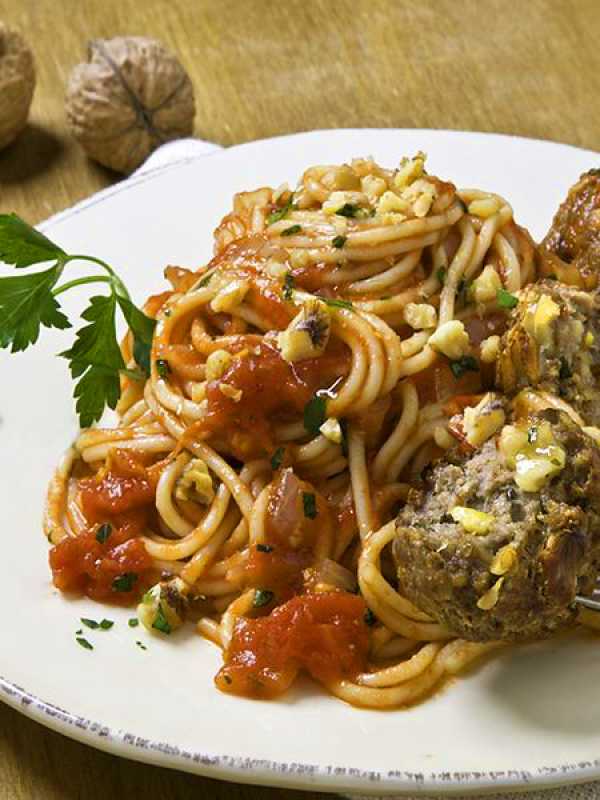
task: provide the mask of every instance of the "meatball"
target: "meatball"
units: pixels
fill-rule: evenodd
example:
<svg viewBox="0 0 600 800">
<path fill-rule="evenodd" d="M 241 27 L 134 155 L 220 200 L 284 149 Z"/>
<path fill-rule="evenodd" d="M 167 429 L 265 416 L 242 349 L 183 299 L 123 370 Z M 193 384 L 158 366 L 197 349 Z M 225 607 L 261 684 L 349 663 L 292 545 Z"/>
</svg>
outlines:
<svg viewBox="0 0 600 800">
<path fill-rule="evenodd" d="M 422 489 L 415 490 L 398 516 L 393 550 L 400 592 L 455 634 L 474 641 L 509 640 L 546 636 L 575 620 L 575 595 L 590 593 L 595 582 L 600 554 L 600 448 L 566 414 L 549 408 L 503 430 L 499 440 L 490 439 L 474 453 L 456 451 L 431 469 Z"/>
<path fill-rule="evenodd" d="M 563 399 L 579 413 L 586 425 L 600 425 L 600 396 L 598 378 L 600 371 L 600 294 L 588 293 L 555 281 L 547 280 L 528 286 L 520 292 L 519 303 L 512 313 L 509 327 L 502 337 L 496 368 L 496 386 L 509 396 L 526 387 L 549 393 Z"/>
<path fill-rule="evenodd" d="M 593 169 L 581 176 L 578 182 L 569 190 L 568 195 L 556 213 L 551 228 L 540 246 L 541 268 L 543 274 L 556 274 L 561 281 L 587 289 L 597 288 L 600 271 L 600 169 Z"/>
</svg>

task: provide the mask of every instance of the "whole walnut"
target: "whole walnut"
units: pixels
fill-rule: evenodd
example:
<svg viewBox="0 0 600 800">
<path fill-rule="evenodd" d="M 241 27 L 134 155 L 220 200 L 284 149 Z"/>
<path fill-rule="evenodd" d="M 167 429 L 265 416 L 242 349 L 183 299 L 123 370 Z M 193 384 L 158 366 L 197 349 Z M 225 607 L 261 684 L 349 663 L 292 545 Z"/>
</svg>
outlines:
<svg viewBox="0 0 600 800">
<path fill-rule="evenodd" d="M 21 35 L 0 21 L 0 149 L 5 147 L 14 140 L 26 125 L 35 86 L 35 73 L 32 53 Z"/>
<path fill-rule="evenodd" d="M 166 141 L 190 135 L 193 130 L 195 107 L 191 80 L 175 56 L 156 40 L 142 37 L 119 37 L 108 40 L 95 40 L 88 44 L 88 63 L 78 65 L 72 72 L 67 89 L 66 108 L 70 130 L 90 157 L 107 167 L 127 174 L 139 166 L 155 148 Z"/>
</svg>

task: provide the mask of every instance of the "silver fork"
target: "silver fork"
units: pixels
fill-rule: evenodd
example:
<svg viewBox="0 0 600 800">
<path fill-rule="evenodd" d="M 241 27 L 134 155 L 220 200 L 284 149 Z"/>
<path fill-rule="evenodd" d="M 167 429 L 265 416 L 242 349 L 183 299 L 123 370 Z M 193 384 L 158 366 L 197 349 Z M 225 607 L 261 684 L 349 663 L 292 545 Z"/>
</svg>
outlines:
<svg viewBox="0 0 600 800">
<path fill-rule="evenodd" d="M 575 596 L 576 603 L 586 608 L 596 611 L 600 611 L 600 579 L 598 579 L 595 590 L 593 592 L 591 597 Z"/>
</svg>

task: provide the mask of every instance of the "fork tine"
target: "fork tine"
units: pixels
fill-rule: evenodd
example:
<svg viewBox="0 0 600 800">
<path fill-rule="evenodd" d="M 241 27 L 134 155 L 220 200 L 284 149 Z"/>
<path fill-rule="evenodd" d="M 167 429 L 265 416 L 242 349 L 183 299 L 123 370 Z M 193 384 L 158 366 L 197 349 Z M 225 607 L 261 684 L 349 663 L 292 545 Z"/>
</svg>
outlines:
<svg viewBox="0 0 600 800">
<path fill-rule="evenodd" d="M 576 596 L 575 601 L 580 605 L 592 610 L 596 611 L 600 611 L 600 601 L 580 596 Z"/>
</svg>

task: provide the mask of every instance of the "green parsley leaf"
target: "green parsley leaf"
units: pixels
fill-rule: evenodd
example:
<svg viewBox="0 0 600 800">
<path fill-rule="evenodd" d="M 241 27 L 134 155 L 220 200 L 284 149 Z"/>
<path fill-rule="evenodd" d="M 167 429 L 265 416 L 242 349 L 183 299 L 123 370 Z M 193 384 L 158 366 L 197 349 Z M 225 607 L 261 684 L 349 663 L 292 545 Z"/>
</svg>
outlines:
<svg viewBox="0 0 600 800">
<path fill-rule="evenodd" d="M 293 192 L 285 205 L 277 209 L 269 214 L 266 219 L 267 225 L 271 225 L 279 221 L 285 217 L 293 207 L 293 201 L 294 197 Z"/>
<path fill-rule="evenodd" d="M 445 268 L 441 267 L 436 271 L 436 277 L 440 284 L 444 284 L 446 279 L 447 271 Z"/>
<path fill-rule="evenodd" d="M 76 635 L 82 635 L 83 632 L 82 629 L 78 629 L 76 632 Z"/>
<path fill-rule="evenodd" d="M 285 300 L 290 301 L 293 299 L 293 292 L 295 284 L 294 278 L 291 272 L 287 272 L 284 277 L 283 294 Z"/>
<path fill-rule="evenodd" d="M 155 363 L 156 369 L 158 374 L 160 378 L 166 379 L 169 375 L 171 373 L 171 369 L 168 360 L 164 359 L 157 359 Z"/>
<path fill-rule="evenodd" d="M 353 218 L 359 215 L 359 213 L 361 210 L 357 205 L 349 203 L 345 203 L 344 205 L 335 211 L 335 214 L 341 216 L 348 218 Z"/>
<path fill-rule="evenodd" d="M 303 414 L 303 420 L 304 428 L 310 433 L 317 436 L 320 428 L 326 420 L 326 398 L 316 395 L 305 406 Z"/>
<path fill-rule="evenodd" d="M 368 608 L 364 615 L 364 621 L 367 626 L 371 627 L 375 625 L 377 621 L 376 617 L 372 610 Z"/>
<path fill-rule="evenodd" d="M 272 552 L 274 548 L 270 545 L 262 543 L 258 543 L 256 546 L 256 550 L 259 552 L 266 553 L 270 553 Z"/>
<path fill-rule="evenodd" d="M 99 623 L 92 619 L 86 618 L 80 618 L 80 621 L 86 626 L 91 629 L 96 629 L 99 627 Z"/>
<path fill-rule="evenodd" d="M 100 418 L 106 405 L 114 410 L 120 395 L 119 371 L 125 367 L 117 339 L 115 325 L 116 299 L 115 295 L 91 297 L 90 304 L 80 316 L 89 323 L 78 331 L 74 345 L 59 355 L 68 359 L 72 377 L 80 379 L 76 385 L 74 395 L 77 399 L 76 407 L 82 427 L 88 427 Z"/>
<path fill-rule="evenodd" d="M 450 362 L 450 368 L 455 378 L 458 379 L 467 371 L 479 371 L 479 365 L 476 359 L 472 356 L 464 356 L 459 359 Z"/>
<path fill-rule="evenodd" d="M 160 605 L 159 603 L 156 616 L 151 627 L 163 633 L 168 635 L 172 633 L 172 628 L 164 613 L 161 603 Z"/>
<path fill-rule="evenodd" d="M 506 290 L 500 287 L 497 292 L 497 303 L 499 307 L 508 309 L 512 309 L 518 305 L 518 298 Z"/>
<path fill-rule="evenodd" d="M 349 310 L 353 310 L 353 305 L 351 301 L 344 300 L 335 298 L 329 298 L 321 297 L 320 299 L 327 305 L 331 307 L 337 308 L 341 308 Z"/>
<path fill-rule="evenodd" d="M 14 214 L 0 214 L 0 261 L 18 268 L 22 268 L 52 260 L 61 261 L 67 254 L 41 233 L 30 226 L 23 219 Z"/>
<path fill-rule="evenodd" d="M 94 648 L 92 644 L 86 639 L 83 637 L 76 637 L 76 640 L 79 645 L 85 649 L 89 650 L 93 650 Z"/>
<path fill-rule="evenodd" d="M 270 461 L 272 470 L 277 471 L 283 462 L 285 451 L 285 447 L 280 447 L 275 450 L 272 456 Z"/>
<path fill-rule="evenodd" d="M 100 623 L 99 624 L 100 629 L 104 630 L 108 630 L 112 628 L 115 622 L 107 619 L 102 619 Z"/>
<path fill-rule="evenodd" d="M 61 293 L 78 285 L 100 282 L 110 287 L 110 297 L 93 297 L 82 316 L 89 324 L 78 332 L 73 347 L 61 354 L 69 359 L 72 376 L 80 379 L 75 390 L 81 426 L 89 426 L 100 417 L 106 405 L 114 409 L 120 393 L 119 373 L 123 371 L 137 379 L 144 378 L 140 371 L 125 369 L 116 337 L 115 314 L 118 304 L 132 332 L 134 341 L 133 353 L 140 370 L 148 372 L 150 348 L 155 322 L 134 306 L 123 283 L 111 267 L 100 259 L 83 255 L 70 255 L 14 214 L 0 214 L 0 261 L 22 268 L 49 261 L 55 262 L 51 268 L 39 273 L 0 278 L 0 348 L 11 347 L 13 353 L 23 350 L 37 341 L 41 327 L 64 329 L 71 327 L 56 298 Z M 92 262 L 102 267 L 108 274 L 80 278 L 56 286 L 65 266 L 74 259 Z"/>
<path fill-rule="evenodd" d="M 139 621 L 137 617 L 132 617 L 134 618 L 129 618 L 128 623 L 128 627 L 133 628 L 138 627 L 139 623 Z"/>
<path fill-rule="evenodd" d="M 95 538 L 99 543 L 103 544 L 107 541 L 110 536 L 112 532 L 112 526 L 108 523 L 104 523 L 97 530 Z"/>
<path fill-rule="evenodd" d="M 113 579 L 112 586 L 113 591 L 124 592 L 132 591 L 134 585 L 138 579 L 138 574 L 131 572 L 126 572 Z"/>
<path fill-rule="evenodd" d="M 11 353 L 22 351 L 37 341 L 42 325 L 48 328 L 66 329 L 72 326 L 60 309 L 59 304 L 52 294 L 52 290 L 60 276 L 62 268 L 58 265 L 42 272 L 7 277 L 0 279 L 0 348 L 11 346 Z M 0 249 L 3 244 L 0 238 Z"/>
<path fill-rule="evenodd" d="M 267 605 L 272 601 L 274 597 L 274 593 L 272 591 L 263 589 L 256 589 L 255 592 L 253 602 L 253 607 L 258 608 L 263 607 Z"/>
<path fill-rule="evenodd" d="M 133 355 L 136 363 L 146 376 L 150 376 L 150 355 L 153 336 L 156 325 L 156 321 L 143 313 L 127 298 L 117 294 L 118 304 L 133 335 Z"/>
<path fill-rule="evenodd" d="M 302 228 L 299 224 L 295 224 L 286 229 L 285 229 L 281 232 L 281 236 L 291 236 L 300 232 L 301 232 Z"/>
<path fill-rule="evenodd" d="M 331 243 L 334 248 L 339 249 L 343 248 L 347 240 L 347 236 L 339 235 L 332 239 Z"/>
<path fill-rule="evenodd" d="M 315 519 L 318 513 L 317 509 L 316 500 L 316 495 L 313 493 L 303 492 L 302 496 L 304 517 L 311 519 Z"/>
</svg>

